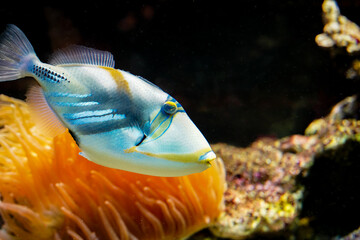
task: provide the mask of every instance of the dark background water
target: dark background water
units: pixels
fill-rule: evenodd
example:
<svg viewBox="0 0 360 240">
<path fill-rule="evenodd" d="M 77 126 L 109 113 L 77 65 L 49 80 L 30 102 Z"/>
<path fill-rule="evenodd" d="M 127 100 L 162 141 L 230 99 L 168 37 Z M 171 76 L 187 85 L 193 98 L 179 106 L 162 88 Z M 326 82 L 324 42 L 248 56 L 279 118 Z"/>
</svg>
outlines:
<svg viewBox="0 0 360 240">
<path fill-rule="evenodd" d="M 69 5 L 64 3 L 60 6 L 52 3 L 41 5 L 30 3 L 11 2 L 0 8 L 1 32 L 8 23 L 13 23 L 23 30 L 30 40 L 41 60 L 46 61 L 52 52 L 72 44 L 80 44 L 112 52 L 116 61 L 116 67 L 148 79 L 159 86 L 178 100 L 211 143 L 224 142 L 245 146 L 257 138 L 263 136 L 281 137 L 302 132 L 313 119 L 326 115 L 333 104 L 347 96 L 356 93 L 359 88 L 359 81 L 346 79 L 344 73 L 351 62 L 351 58 L 344 56 L 333 57 L 329 51 L 319 48 L 314 41 L 315 36 L 322 32 L 321 0 L 295 1 L 285 0 L 259 1 L 252 0 L 234 1 L 173 1 L 159 0 L 157 1 L 117 1 L 111 4 L 99 1 L 78 6 Z M 0 83 L 0 92 L 23 99 L 30 80 L 25 79 L 20 81 Z M 341 12 L 351 20 L 360 23 L 360 1 L 340 1 Z"/>
</svg>

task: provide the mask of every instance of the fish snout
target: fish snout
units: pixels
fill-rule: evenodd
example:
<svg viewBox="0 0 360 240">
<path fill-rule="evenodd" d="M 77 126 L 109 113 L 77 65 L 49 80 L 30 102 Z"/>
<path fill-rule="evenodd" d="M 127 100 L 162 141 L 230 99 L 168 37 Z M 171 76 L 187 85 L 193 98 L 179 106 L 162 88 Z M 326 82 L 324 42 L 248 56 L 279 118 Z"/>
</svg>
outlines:
<svg viewBox="0 0 360 240">
<path fill-rule="evenodd" d="M 214 160 L 215 160 L 216 156 L 216 154 L 211 150 L 207 152 L 199 157 L 199 161 L 202 162 L 209 163 Z"/>
</svg>

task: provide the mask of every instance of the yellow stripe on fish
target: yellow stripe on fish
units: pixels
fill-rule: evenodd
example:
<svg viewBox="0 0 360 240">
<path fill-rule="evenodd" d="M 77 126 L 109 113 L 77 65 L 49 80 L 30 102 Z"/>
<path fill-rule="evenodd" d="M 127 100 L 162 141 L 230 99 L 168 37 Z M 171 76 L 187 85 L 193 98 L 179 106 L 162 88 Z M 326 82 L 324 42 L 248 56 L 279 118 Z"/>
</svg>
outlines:
<svg viewBox="0 0 360 240">
<path fill-rule="evenodd" d="M 113 68 L 105 67 L 100 67 L 102 68 L 106 70 L 107 70 L 114 80 L 117 85 L 118 89 L 122 91 L 124 91 L 130 96 L 131 96 L 131 92 L 128 81 L 124 78 L 123 74 L 118 70 Z"/>
<path fill-rule="evenodd" d="M 167 160 L 181 162 L 185 163 L 189 163 L 193 161 L 199 161 L 198 155 L 199 156 L 206 156 L 205 155 L 209 156 L 212 152 L 211 148 L 203 149 L 199 150 L 196 152 L 187 154 L 183 154 L 165 153 L 159 154 L 141 151 L 137 150 L 137 146 L 135 146 L 128 149 L 125 149 L 124 152 L 129 153 L 137 152 L 152 157 L 167 159 Z M 205 163 L 209 164 L 209 161 L 204 157 L 204 160 L 199 160 L 201 161 Z M 215 158 L 215 155 L 211 156 Z"/>
</svg>

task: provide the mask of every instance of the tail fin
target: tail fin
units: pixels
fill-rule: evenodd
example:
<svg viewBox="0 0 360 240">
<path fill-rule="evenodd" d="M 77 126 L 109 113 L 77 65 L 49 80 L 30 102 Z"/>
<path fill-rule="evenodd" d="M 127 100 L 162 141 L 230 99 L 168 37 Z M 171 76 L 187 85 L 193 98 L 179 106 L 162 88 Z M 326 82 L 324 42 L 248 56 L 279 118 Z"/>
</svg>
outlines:
<svg viewBox="0 0 360 240">
<path fill-rule="evenodd" d="M 4 33 L 0 37 L 0 82 L 4 81 L 15 80 L 26 76 L 28 65 L 29 67 L 29 61 L 32 61 L 37 58 L 33 48 L 29 41 L 24 34 L 19 28 L 11 24 L 7 26 L 7 27 Z"/>
</svg>

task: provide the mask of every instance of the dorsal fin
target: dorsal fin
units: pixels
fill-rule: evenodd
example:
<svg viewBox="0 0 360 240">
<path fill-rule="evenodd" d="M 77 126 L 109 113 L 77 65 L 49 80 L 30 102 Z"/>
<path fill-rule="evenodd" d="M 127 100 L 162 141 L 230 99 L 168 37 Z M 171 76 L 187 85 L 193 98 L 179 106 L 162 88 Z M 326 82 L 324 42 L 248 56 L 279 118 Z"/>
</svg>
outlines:
<svg viewBox="0 0 360 240">
<path fill-rule="evenodd" d="M 35 86 L 30 87 L 27 93 L 27 102 L 29 105 L 31 114 L 33 118 L 37 128 L 39 128 L 41 132 L 45 135 L 50 137 L 54 137 L 66 131 L 66 128 L 58 118 L 48 104 L 46 100 L 41 87 L 37 85 L 33 85 Z"/>
<path fill-rule="evenodd" d="M 49 63 L 53 65 L 76 64 L 80 64 L 97 65 L 114 68 L 115 62 L 113 56 L 110 52 L 98 50 L 91 48 L 86 47 L 82 46 L 74 45 L 61 50 L 56 51 L 51 57 Z"/>
</svg>

